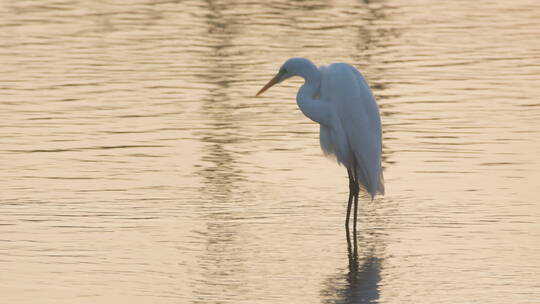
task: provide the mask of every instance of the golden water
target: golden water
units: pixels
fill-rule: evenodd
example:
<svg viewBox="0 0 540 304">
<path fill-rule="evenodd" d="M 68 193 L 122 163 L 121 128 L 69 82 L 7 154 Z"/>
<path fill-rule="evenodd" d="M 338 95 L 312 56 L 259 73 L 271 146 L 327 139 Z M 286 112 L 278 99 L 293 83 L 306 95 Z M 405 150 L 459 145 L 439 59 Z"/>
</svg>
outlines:
<svg viewBox="0 0 540 304">
<path fill-rule="evenodd" d="M 6 303 L 540 303 L 540 38 L 540 4 L 537 0 L 501 1 L 367 1 L 211 1 L 4 1 L 0 1 L 0 170 L 0 295 Z M 361 200 L 358 241 L 359 257 L 357 266 L 350 264 L 343 225 L 348 187 L 345 169 L 320 156 L 317 126 L 302 115 L 293 100 L 300 80 L 289 81 L 254 99 L 254 93 L 272 77 L 285 58 L 303 56 L 320 64 L 343 61 L 359 67 L 371 84 L 380 104 L 384 131 L 384 161 L 387 195 L 371 202 L 364 196 Z"/>
</svg>

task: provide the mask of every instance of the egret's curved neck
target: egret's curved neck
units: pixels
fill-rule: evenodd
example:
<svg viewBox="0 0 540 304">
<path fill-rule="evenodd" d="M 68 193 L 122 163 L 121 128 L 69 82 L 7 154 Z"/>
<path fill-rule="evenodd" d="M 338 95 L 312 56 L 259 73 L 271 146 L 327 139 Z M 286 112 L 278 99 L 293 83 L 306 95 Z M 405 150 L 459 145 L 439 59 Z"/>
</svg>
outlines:
<svg viewBox="0 0 540 304">
<path fill-rule="evenodd" d="M 304 78 L 305 82 L 304 85 L 302 85 L 297 94 L 297 103 L 304 101 L 308 101 L 314 99 L 315 96 L 319 95 L 319 93 L 321 82 L 321 73 L 317 67 L 311 63 L 306 65 L 297 73 L 300 77 Z"/>
<path fill-rule="evenodd" d="M 299 107 L 303 114 L 312 120 L 321 124 L 324 124 L 328 123 L 330 111 L 327 104 L 320 100 L 321 73 L 315 65 L 307 67 L 298 75 L 305 79 L 305 83 L 299 89 L 296 100 Z"/>
</svg>

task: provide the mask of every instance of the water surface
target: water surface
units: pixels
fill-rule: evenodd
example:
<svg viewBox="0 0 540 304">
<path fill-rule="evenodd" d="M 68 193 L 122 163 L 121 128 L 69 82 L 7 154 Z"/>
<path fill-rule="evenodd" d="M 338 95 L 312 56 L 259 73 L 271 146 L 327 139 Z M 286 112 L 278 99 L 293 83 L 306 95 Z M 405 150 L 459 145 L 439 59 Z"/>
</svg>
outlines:
<svg viewBox="0 0 540 304">
<path fill-rule="evenodd" d="M 351 1 L 140 1 L 46 1 L 0 1 L 0 60 L 2 64 L 0 114 L 0 291 L 4 302 L 15 303 L 149 303 L 480 303 L 485 304 L 538 303 L 540 296 L 540 210 L 538 203 L 540 170 L 540 90 L 537 83 L 540 72 L 540 6 L 537 1 Z M 302 115 L 293 100 L 301 80 L 291 80 L 254 99 L 254 93 L 271 78 L 285 59 L 296 56 L 308 57 L 319 64 L 346 61 L 361 69 L 373 88 L 381 108 L 384 134 L 384 161 L 387 195 L 373 200 L 361 196 L 357 259 L 349 258 L 343 226 L 348 188 L 346 170 L 321 156 L 317 126 Z"/>
</svg>

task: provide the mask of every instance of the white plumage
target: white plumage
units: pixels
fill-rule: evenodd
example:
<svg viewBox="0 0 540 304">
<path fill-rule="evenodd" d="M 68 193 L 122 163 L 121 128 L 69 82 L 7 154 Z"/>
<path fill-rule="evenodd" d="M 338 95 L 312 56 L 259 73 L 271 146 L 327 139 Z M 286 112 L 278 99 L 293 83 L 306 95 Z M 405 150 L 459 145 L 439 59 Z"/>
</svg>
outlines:
<svg viewBox="0 0 540 304">
<path fill-rule="evenodd" d="M 294 76 L 304 77 L 305 82 L 298 91 L 296 100 L 300 109 L 307 117 L 320 124 L 320 144 L 324 154 L 335 156 L 338 162 L 346 167 L 349 175 L 350 187 L 346 224 L 348 226 L 352 198 L 355 198 L 355 228 L 358 199 L 358 187 L 364 188 L 373 198 L 377 193 L 384 194 L 384 182 L 381 163 L 382 143 L 382 136 L 381 121 L 378 106 L 366 80 L 357 69 L 347 63 L 337 63 L 317 68 L 312 62 L 304 58 L 291 58 L 284 63 L 275 77 L 268 82 L 256 95 L 259 95 L 275 84 Z"/>
<path fill-rule="evenodd" d="M 381 166 L 382 138 L 381 122 L 378 107 L 374 97 L 366 81 L 359 71 L 349 64 L 343 63 L 337 63 L 318 68 L 322 75 L 322 80 L 320 93 L 321 101 L 329 103 L 334 114 L 329 125 L 321 124 L 320 139 L 321 147 L 326 154 L 335 154 L 338 161 L 348 168 L 352 167 L 354 155 L 357 161 L 357 171 L 360 185 L 373 197 L 377 193 L 384 194 L 384 180 Z"/>
</svg>

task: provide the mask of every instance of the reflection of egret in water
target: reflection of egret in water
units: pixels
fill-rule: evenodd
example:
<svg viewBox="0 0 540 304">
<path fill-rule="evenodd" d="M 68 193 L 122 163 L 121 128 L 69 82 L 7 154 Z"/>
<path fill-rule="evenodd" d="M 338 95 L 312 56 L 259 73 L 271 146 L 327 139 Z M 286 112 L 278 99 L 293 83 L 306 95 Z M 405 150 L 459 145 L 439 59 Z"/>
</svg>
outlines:
<svg viewBox="0 0 540 304">
<path fill-rule="evenodd" d="M 323 303 L 378 303 L 380 293 L 379 284 L 381 280 L 382 258 L 377 256 L 377 235 L 372 239 L 363 241 L 362 244 L 365 249 L 359 258 L 358 246 L 355 235 L 351 238 L 349 231 L 346 232 L 348 261 L 348 267 L 346 275 L 341 272 L 337 275 L 330 278 L 324 283 L 324 287 L 321 293 L 323 299 Z"/>
</svg>

